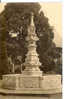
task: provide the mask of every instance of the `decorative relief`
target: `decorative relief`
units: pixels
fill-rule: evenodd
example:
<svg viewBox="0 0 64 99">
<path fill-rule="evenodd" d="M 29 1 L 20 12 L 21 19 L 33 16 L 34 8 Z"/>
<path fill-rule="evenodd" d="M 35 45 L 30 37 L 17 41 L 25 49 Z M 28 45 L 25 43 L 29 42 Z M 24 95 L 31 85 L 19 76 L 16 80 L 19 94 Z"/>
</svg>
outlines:
<svg viewBox="0 0 64 99">
<path fill-rule="evenodd" d="M 21 78 L 20 79 L 20 87 L 23 88 L 39 88 L 39 78 L 35 77 L 23 77 Z"/>
<path fill-rule="evenodd" d="M 3 82 L 2 86 L 5 88 L 15 88 L 16 84 L 16 78 L 13 76 L 14 77 L 10 76 L 6 76 L 3 78 Z"/>
</svg>

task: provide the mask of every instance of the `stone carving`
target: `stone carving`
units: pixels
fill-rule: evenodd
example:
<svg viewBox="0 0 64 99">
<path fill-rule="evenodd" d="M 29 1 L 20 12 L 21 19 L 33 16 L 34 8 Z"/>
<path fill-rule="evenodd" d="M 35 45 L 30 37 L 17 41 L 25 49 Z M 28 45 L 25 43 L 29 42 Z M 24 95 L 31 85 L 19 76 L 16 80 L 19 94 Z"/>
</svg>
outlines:
<svg viewBox="0 0 64 99">
<path fill-rule="evenodd" d="M 39 88 L 39 77 L 33 77 L 29 76 L 31 77 L 24 77 L 20 78 L 20 83 L 21 81 L 20 85 L 20 88 Z"/>
<path fill-rule="evenodd" d="M 28 44 L 27 49 L 28 47 L 28 53 L 27 53 L 24 65 L 25 65 L 25 69 L 22 73 L 22 74 L 27 75 L 32 75 L 37 76 L 35 75 L 39 76 L 42 76 L 42 72 L 40 71 L 39 67 L 41 64 L 39 60 L 38 55 L 36 49 L 37 45 L 36 47 L 36 43 L 39 39 L 36 34 L 35 32 L 35 28 L 34 21 L 33 22 L 34 16 L 32 12 L 31 14 L 31 22 L 28 28 L 28 36 L 27 34 L 26 40 Z M 39 73 L 36 73 L 37 72 Z"/>
<path fill-rule="evenodd" d="M 8 76 L 6 75 L 4 76 L 3 77 L 3 86 L 1 87 L 6 88 L 7 88 L 10 89 L 8 88 L 12 89 L 16 88 L 16 79 L 13 75 L 13 77 L 9 75 Z"/>
</svg>

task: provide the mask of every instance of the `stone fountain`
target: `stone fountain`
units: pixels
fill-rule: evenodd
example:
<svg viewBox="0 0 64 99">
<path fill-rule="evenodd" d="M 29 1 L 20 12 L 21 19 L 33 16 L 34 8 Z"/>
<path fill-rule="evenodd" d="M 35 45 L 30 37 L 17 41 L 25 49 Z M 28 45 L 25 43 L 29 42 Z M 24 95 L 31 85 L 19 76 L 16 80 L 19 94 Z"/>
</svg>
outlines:
<svg viewBox="0 0 64 99">
<path fill-rule="evenodd" d="M 22 71 L 22 74 L 13 74 L 3 75 L 3 80 L 1 93 L 12 94 L 46 94 L 46 93 L 48 94 L 55 93 L 53 94 L 57 93 L 61 93 L 61 76 L 59 75 L 43 75 L 42 71 L 40 71 L 39 67 L 41 64 L 39 60 L 37 51 L 36 50 L 37 47 L 36 42 L 40 39 L 37 37 L 37 33 L 36 35 L 35 31 L 34 16 L 32 12 L 31 15 L 31 21 L 29 26 L 28 27 L 28 31 L 27 36 L 26 38 L 28 51 L 26 55 L 25 63 L 23 64 L 25 67 L 24 71 Z M 3 90 L 4 88 L 4 92 Z"/>
<path fill-rule="evenodd" d="M 39 60 L 38 55 L 36 49 L 37 45 L 36 47 L 36 43 L 39 39 L 36 34 L 35 32 L 35 28 L 34 21 L 33 22 L 34 17 L 32 13 L 31 20 L 31 22 L 29 27 L 28 28 L 28 34 L 26 38 L 26 40 L 28 44 L 27 49 L 28 47 L 28 53 L 27 53 L 24 65 L 25 65 L 25 70 L 23 71 L 23 75 L 32 76 L 37 77 L 35 76 L 41 77 L 42 75 L 42 71 L 40 71 L 39 67 L 41 64 Z"/>
</svg>

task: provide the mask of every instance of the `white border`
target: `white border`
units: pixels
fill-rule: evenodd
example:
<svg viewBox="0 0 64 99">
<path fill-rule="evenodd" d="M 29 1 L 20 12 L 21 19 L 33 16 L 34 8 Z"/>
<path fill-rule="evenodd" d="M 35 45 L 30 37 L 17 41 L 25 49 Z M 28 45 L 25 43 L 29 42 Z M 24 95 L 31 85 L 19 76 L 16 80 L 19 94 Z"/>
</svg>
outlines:
<svg viewBox="0 0 64 99">
<path fill-rule="evenodd" d="M 63 47 L 62 52 L 62 79 L 63 77 L 62 84 L 62 99 L 64 96 L 64 1 L 62 4 L 62 49 Z"/>
<path fill-rule="evenodd" d="M 64 0 L 1 0 L 1 2 L 60 2 L 64 1 Z"/>
</svg>

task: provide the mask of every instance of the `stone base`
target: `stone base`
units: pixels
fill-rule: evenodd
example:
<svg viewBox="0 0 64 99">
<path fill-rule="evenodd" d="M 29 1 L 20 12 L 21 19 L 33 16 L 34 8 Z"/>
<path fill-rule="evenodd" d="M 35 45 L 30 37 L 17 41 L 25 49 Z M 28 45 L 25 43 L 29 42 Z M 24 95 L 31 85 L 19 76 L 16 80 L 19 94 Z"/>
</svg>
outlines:
<svg viewBox="0 0 64 99">
<path fill-rule="evenodd" d="M 20 98 L 25 99 L 59 99 L 63 98 L 61 96 L 61 76 L 59 75 L 47 75 L 42 77 L 32 76 L 27 77 L 29 76 L 23 76 L 20 74 L 13 74 L 11 75 L 4 75 L 3 77 L 2 88 L 0 88 L 0 99 L 22 99 Z"/>
<path fill-rule="evenodd" d="M 59 75 L 54 75 L 40 76 L 42 77 L 38 76 L 24 76 L 21 74 L 11 74 L 13 75 L 9 74 L 11 75 L 4 75 L 3 77 L 2 88 L 4 89 L 8 89 L 9 92 L 9 89 L 11 93 L 11 90 L 15 90 L 12 92 L 17 92 L 21 94 L 24 94 L 22 93 L 27 94 L 32 94 L 30 93 L 35 94 L 39 94 L 48 93 L 46 92 L 51 93 L 53 90 L 53 94 L 54 92 L 57 93 L 61 93 L 61 76 Z"/>
<path fill-rule="evenodd" d="M 3 78 L 3 82 L 2 87 L 8 89 L 15 89 L 19 90 L 17 89 L 21 90 L 25 88 L 27 89 L 28 88 L 41 88 L 42 84 L 41 86 L 43 78 L 42 76 L 29 76 L 18 74 L 13 74 L 11 75 L 4 75 Z"/>
<path fill-rule="evenodd" d="M 27 70 L 26 72 L 26 70 L 22 72 L 23 77 L 24 75 L 27 76 L 31 75 L 32 76 L 39 76 L 37 77 L 42 76 L 43 72 L 39 70 L 40 71 L 33 71 L 35 70 L 31 71 L 33 70 L 29 71 Z"/>
</svg>

